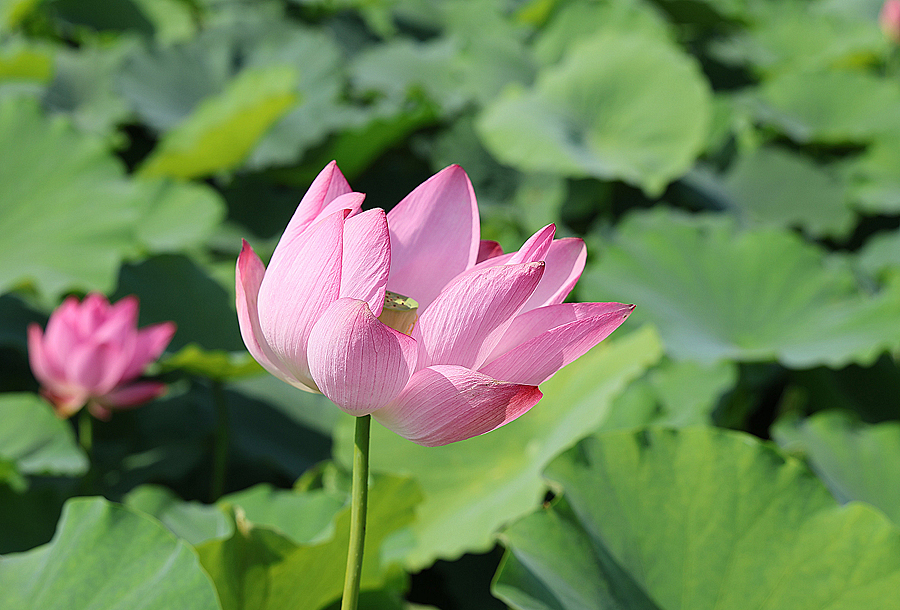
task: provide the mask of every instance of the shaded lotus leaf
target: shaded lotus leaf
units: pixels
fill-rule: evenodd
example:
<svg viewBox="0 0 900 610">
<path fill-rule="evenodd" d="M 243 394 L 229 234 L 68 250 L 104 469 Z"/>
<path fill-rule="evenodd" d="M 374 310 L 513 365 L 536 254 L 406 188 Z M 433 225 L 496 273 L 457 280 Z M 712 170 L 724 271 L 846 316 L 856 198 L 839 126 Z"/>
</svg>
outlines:
<svg viewBox="0 0 900 610">
<path fill-rule="evenodd" d="M 11 460 L 19 472 L 26 474 L 82 475 L 88 470 L 88 460 L 76 442 L 70 422 L 55 417 L 51 406 L 37 395 L 29 393 L 0 393 L 0 421 L 4 422 L 0 430 L 0 458 Z"/>
<path fill-rule="evenodd" d="M 316 544 L 298 544 L 275 530 L 253 524 L 237 503 L 234 510 L 236 524 L 233 536 L 224 540 L 210 541 L 197 547 L 203 565 L 216 584 L 224 610 L 252 609 L 257 610 L 275 610 L 286 608 L 301 610 L 319 610 L 340 597 L 345 569 L 349 536 L 350 506 L 345 507 L 335 518 L 332 538 Z M 403 530 L 413 521 L 415 508 L 421 497 L 414 482 L 410 478 L 376 477 L 369 490 L 367 534 L 361 589 L 382 589 L 393 576 L 391 565 L 397 560 L 385 554 L 385 540 Z M 307 508 L 316 512 L 321 508 L 309 503 Z M 303 513 L 296 513 L 294 518 L 303 519 Z"/>
<path fill-rule="evenodd" d="M 311 544 L 323 541 L 334 534 L 333 522 L 336 514 L 346 503 L 344 497 L 339 497 L 322 489 L 303 491 L 277 489 L 267 484 L 259 484 L 245 490 L 227 495 L 220 499 L 219 504 L 240 507 L 247 519 L 255 524 L 271 528 L 286 535 L 295 543 Z"/>
<path fill-rule="evenodd" d="M 228 352 L 221 350 L 204 350 L 196 344 L 187 345 L 179 351 L 161 362 L 162 370 L 182 370 L 191 374 L 219 381 L 224 381 L 262 373 L 264 369 L 246 352 Z"/>
<path fill-rule="evenodd" d="M 870 238 L 859 253 L 858 260 L 860 267 L 865 271 L 873 276 L 878 276 L 892 269 L 900 269 L 900 229 L 891 232 L 881 233 Z"/>
<path fill-rule="evenodd" d="M 411 526 L 417 544 L 405 558 L 408 568 L 415 570 L 428 566 L 437 558 L 453 560 L 466 552 L 485 552 L 493 546 L 495 533 L 502 525 L 540 505 L 548 488 L 539 473 L 555 455 L 601 425 L 608 414 L 613 400 L 629 382 L 638 377 L 661 357 L 658 335 L 651 327 L 645 327 L 625 336 L 608 339 L 562 370 L 540 387 L 545 396 L 539 404 L 517 420 L 485 435 L 440 447 L 421 447 L 374 423 L 372 431 L 371 467 L 374 471 L 412 475 L 421 486 L 424 498 L 417 511 L 418 518 Z M 352 454 L 353 418 L 344 418 L 335 433 L 335 457 L 348 465 Z"/>
<path fill-rule="evenodd" d="M 219 507 L 193 502 L 184 501 L 168 488 L 156 485 L 142 485 L 131 490 L 122 501 L 126 506 L 152 516 L 157 519 L 178 537 L 195 546 L 210 539 L 223 538 L 232 534 L 232 527 L 225 513 Z"/>
<path fill-rule="evenodd" d="M 760 104 L 756 111 L 760 119 L 779 128 L 789 137 L 799 143 L 819 142 L 832 144 L 865 143 L 880 135 L 900 133 L 900 113 L 895 112 L 900 104 L 900 88 L 894 82 L 860 71 L 817 70 L 786 72 L 764 81 L 755 97 Z"/>
<path fill-rule="evenodd" d="M 74 125 L 82 131 L 105 137 L 112 138 L 117 126 L 126 122 L 130 111 L 127 101 L 122 98 L 116 89 L 114 77 L 128 54 L 132 52 L 135 46 L 134 42 L 127 39 L 113 45 L 85 45 L 75 49 L 63 47 L 55 51 L 53 79 L 43 97 L 43 103 L 49 111 L 67 114 Z"/>
<path fill-rule="evenodd" d="M 477 124 L 486 147 L 502 162 L 523 171 L 556 173 L 571 177 L 594 177 L 606 180 L 619 179 L 641 187 L 650 194 L 659 194 L 669 182 L 687 171 L 706 144 L 711 114 L 711 96 L 705 79 L 694 62 L 674 45 L 645 33 L 609 33 L 585 40 L 574 46 L 558 64 L 542 69 L 533 88 L 510 87 L 484 110 Z"/>
<path fill-rule="evenodd" d="M 212 582 L 201 567 L 196 554 L 188 544 L 178 539 L 155 520 L 141 513 L 99 498 L 75 498 L 66 503 L 56 534 L 50 543 L 24 553 L 6 555 L 0 565 L 0 587 L 7 605 L 24 610 L 102 610 L 128 607 L 135 610 L 168 610 L 175 607 L 186 610 L 216 610 L 220 608 Z"/>
<path fill-rule="evenodd" d="M 866 212 L 873 214 L 900 214 L 900 181 L 896 169 L 900 163 L 900 138 L 895 134 L 887 134 L 879 138 L 858 157 L 844 161 L 841 166 L 849 186 L 849 192 L 854 204 Z"/>
<path fill-rule="evenodd" d="M 772 436 L 784 450 L 805 456 L 813 469 L 841 503 L 856 500 L 864 501 L 880 509 L 900 526 L 900 422 L 888 422 L 868 424 L 861 421 L 858 415 L 848 411 L 828 410 L 816 413 L 808 417 L 786 416 L 779 419 L 772 428 Z"/>
<path fill-rule="evenodd" d="M 800 155 L 775 147 L 763 147 L 751 153 L 740 155 L 729 169 L 725 185 L 738 212 L 751 224 L 789 228 L 799 226 L 813 236 L 846 237 L 855 226 L 855 215 L 847 204 L 846 189 L 840 180 L 825 168 Z"/>
<path fill-rule="evenodd" d="M 139 169 L 139 174 L 144 177 L 169 177 L 186 179 L 204 176 L 217 172 L 235 169 L 243 162 L 262 136 L 297 100 L 295 91 L 298 76 L 296 70 L 288 66 L 274 65 L 262 68 L 246 68 L 228 84 L 223 92 L 200 102 L 188 117 L 164 135 L 161 141 Z"/>
<path fill-rule="evenodd" d="M 828 256 L 820 249 L 785 231 L 761 229 L 741 232 L 731 219 L 720 216 L 690 216 L 661 209 L 632 214 L 623 222 L 578 286 L 584 300 L 638 302 L 633 318 L 650 320 L 659 328 L 669 354 L 675 358 L 709 363 L 720 360 L 763 361 L 776 360 L 790 367 L 805 368 L 823 364 L 835 367 L 854 362 L 866 364 L 900 342 L 900 286 L 890 285 L 872 296 L 861 291 L 846 259 Z"/>
<path fill-rule="evenodd" d="M 501 536 L 509 551 L 494 582 L 494 593 L 515 608 L 582 610 L 625 608 L 647 610 L 747 610 L 771 608 L 855 610 L 859 608 L 886 610 L 895 606 L 894 592 L 900 584 L 900 531 L 880 513 L 861 503 L 838 507 L 822 484 L 799 461 L 786 457 L 749 435 L 713 428 L 613 432 L 587 438 L 549 464 L 545 474 L 563 490 L 563 499 L 514 523 Z"/>
</svg>

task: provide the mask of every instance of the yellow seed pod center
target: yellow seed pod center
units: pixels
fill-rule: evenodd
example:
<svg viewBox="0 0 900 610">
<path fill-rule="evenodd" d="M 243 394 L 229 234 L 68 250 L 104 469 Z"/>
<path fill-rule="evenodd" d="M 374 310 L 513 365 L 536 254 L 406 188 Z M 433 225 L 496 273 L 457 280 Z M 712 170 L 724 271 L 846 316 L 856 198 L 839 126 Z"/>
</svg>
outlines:
<svg viewBox="0 0 900 610">
<path fill-rule="evenodd" d="M 386 291 L 382 313 L 378 318 L 382 323 L 404 334 L 408 335 L 412 332 L 418 317 L 417 312 L 418 308 L 418 304 L 414 299 L 394 292 Z"/>
</svg>

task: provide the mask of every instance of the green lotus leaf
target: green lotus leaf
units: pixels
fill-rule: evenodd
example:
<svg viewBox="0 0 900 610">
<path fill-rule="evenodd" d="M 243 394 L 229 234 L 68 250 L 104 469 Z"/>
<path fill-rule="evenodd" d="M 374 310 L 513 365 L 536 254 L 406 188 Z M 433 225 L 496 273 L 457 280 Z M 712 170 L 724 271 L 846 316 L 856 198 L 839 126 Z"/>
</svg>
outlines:
<svg viewBox="0 0 900 610">
<path fill-rule="evenodd" d="M 747 435 L 713 428 L 674 430 L 655 429 L 615 432 L 587 438 L 549 464 L 546 475 L 562 489 L 564 499 L 513 524 L 501 536 L 509 551 L 494 582 L 494 593 L 515 608 L 582 610 L 629 608 L 645 610 L 751 610 L 769 608 L 855 610 L 861 608 L 884 610 L 895 607 L 895 592 L 900 583 L 900 531 L 880 513 L 861 503 L 838 507 L 820 482 L 802 464 Z"/>
<path fill-rule="evenodd" d="M 661 331 L 668 353 L 675 358 L 709 363 L 720 360 L 765 361 L 776 360 L 790 367 L 805 368 L 823 364 L 835 367 L 851 363 L 870 363 L 885 350 L 895 347 L 900 339 L 900 289 L 892 284 L 872 296 L 861 291 L 846 259 L 826 256 L 822 250 L 801 240 L 797 235 L 777 230 L 738 231 L 732 219 L 720 216 L 688 216 L 660 208 L 628 216 L 599 255 L 599 262 L 587 271 L 578 288 L 584 300 L 635 302 L 638 306 L 632 318 L 651 320 Z"/>
<path fill-rule="evenodd" d="M 484 110 L 477 124 L 485 146 L 502 162 L 525 172 L 550 172 L 572 177 L 594 177 L 606 180 L 619 179 L 641 187 L 650 194 L 660 194 L 667 184 L 687 171 L 706 144 L 711 116 L 711 96 L 705 79 L 694 62 L 676 47 L 657 36 L 642 32 L 608 32 L 575 44 L 560 62 L 541 71 L 533 88 L 510 87 Z"/>
<path fill-rule="evenodd" d="M 773 437 L 785 450 L 803 455 L 839 501 L 846 502 L 853 500 L 865 501 L 879 508 L 900 526 L 900 422 L 888 422 L 867 425 L 856 415 L 848 411 L 829 410 L 816 413 L 809 417 L 786 416 L 778 420 L 772 430 Z"/>
<path fill-rule="evenodd" d="M 7 555 L 0 562 L 0 585 L 6 605 L 24 610 L 109 610 L 120 608 L 139 610 L 220 610 L 220 606 L 212 582 L 201 567 L 196 554 L 188 544 L 178 539 L 155 520 L 141 513 L 99 498 L 75 498 L 66 503 L 55 537 L 50 543 L 27 552 Z"/>
</svg>

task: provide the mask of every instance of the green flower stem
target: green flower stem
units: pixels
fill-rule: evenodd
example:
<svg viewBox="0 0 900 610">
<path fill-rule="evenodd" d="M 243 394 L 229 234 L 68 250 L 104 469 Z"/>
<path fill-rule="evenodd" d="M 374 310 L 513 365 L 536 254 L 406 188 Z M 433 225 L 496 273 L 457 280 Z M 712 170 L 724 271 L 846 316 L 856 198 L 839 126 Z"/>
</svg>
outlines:
<svg viewBox="0 0 900 610">
<path fill-rule="evenodd" d="M 83 477 L 80 484 L 81 492 L 87 495 L 92 495 L 95 491 L 95 482 L 97 471 L 93 448 L 93 417 L 89 412 L 88 408 L 86 406 L 79 411 L 77 424 L 79 444 L 85 453 L 88 459 L 88 470 Z"/>
<path fill-rule="evenodd" d="M 369 437 L 371 416 L 366 415 L 356 418 L 351 497 L 351 513 L 350 538 L 341 610 L 357 610 L 364 549 L 368 488 Z"/>
<path fill-rule="evenodd" d="M 220 498 L 224 492 L 230 433 L 227 403 L 222 382 L 217 380 L 212 380 L 212 389 L 213 401 L 215 406 L 217 422 L 214 443 L 214 456 L 211 495 L 210 501 L 214 502 Z"/>
<path fill-rule="evenodd" d="M 91 464 L 93 464 L 92 440 L 92 417 L 87 408 L 82 408 L 79 413 L 78 426 L 78 439 L 81 447 L 87 455 Z"/>
</svg>

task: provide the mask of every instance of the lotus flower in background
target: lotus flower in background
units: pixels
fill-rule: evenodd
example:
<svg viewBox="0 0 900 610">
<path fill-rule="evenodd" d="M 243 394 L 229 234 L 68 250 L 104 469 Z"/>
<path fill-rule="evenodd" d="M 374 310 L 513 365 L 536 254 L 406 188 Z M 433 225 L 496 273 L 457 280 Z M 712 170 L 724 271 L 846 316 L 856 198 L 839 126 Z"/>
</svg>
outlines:
<svg viewBox="0 0 900 610">
<path fill-rule="evenodd" d="M 41 385 L 41 393 L 52 404 L 57 415 L 64 418 L 69 417 L 86 405 L 93 416 L 108 420 L 112 410 L 128 408 L 144 403 L 162 394 L 166 390 L 163 383 L 138 379 L 149 364 L 157 359 L 171 340 L 175 330 L 175 323 L 169 322 L 149 326 L 142 329 L 137 328 L 138 300 L 130 295 L 111 305 L 103 295 L 92 292 L 80 303 L 76 297 L 69 297 L 51 314 L 45 333 L 37 323 L 28 327 L 29 360 L 33 373 Z"/>
<path fill-rule="evenodd" d="M 887 0 L 883 5 L 881 10 L 879 19 L 882 30 L 893 42 L 900 44 L 900 0 Z"/>
<path fill-rule="evenodd" d="M 446 444 L 486 433 L 521 416 L 542 398 L 538 385 L 605 338 L 627 318 L 634 306 L 615 303 L 563 303 L 583 271 L 586 253 L 582 239 L 554 239 L 555 227 L 549 224 L 532 236 L 518 252 L 503 254 L 496 242 L 481 242 L 477 202 L 469 178 L 459 166 L 450 166 L 423 183 L 386 214 L 381 208 L 360 212 L 363 194 L 354 193 L 333 161 L 320 173 L 304 197 L 277 246 L 267 269 L 245 241 L 237 263 L 237 306 L 242 336 L 251 354 L 272 374 L 301 389 L 323 393 L 343 410 L 355 416 L 370 414 L 386 427 L 416 443 L 429 446 Z"/>
</svg>

